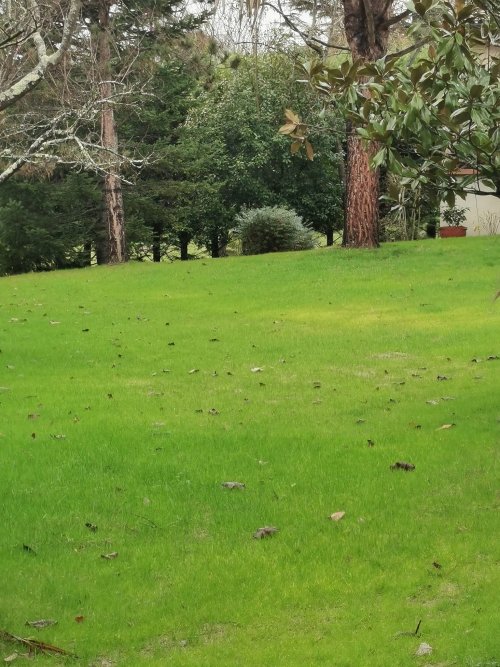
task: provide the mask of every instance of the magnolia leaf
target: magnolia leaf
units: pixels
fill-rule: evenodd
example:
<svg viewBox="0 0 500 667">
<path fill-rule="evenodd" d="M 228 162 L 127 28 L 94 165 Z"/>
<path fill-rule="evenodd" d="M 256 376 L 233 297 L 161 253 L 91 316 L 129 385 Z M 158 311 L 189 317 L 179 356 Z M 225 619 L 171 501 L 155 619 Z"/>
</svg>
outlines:
<svg viewBox="0 0 500 667">
<path fill-rule="evenodd" d="M 292 123 L 296 125 L 300 123 L 301 122 L 299 117 L 291 110 L 286 108 L 285 113 L 285 117 Z"/>
<path fill-rule="evenodd" d="M 86 522 L 85 525 L 90 531 L 95 532 L 99 529 L 98 528 L 97 525 L 93 524 L 90 522 Z"/>
<path fill-rule="evenodd" d="M 306 140 L 305 145 L 306 153 L 308 160 L 312 161 L 314 158 L 314 150 L 310 142 Z"/>
<path fill-rule="evenodd" d="M 250 369 L 252 373 L 256 373 L 264 371 L 262 367 L 254 367 Z"/>
<path fill-rule="evenodd" d="M 82 623 L 84 621 L 85 617 L 82 615 L 77 615 L 74 620 L 78 623 Z"/>
<path fill-rule="evenodd" d="M 332 513 L 329 517 L 330 520 L 337 522 L 341 520 L 345 515 L 345 511 L 339 511 Z"/>
<path fill-rule="evenodd" d="M 435 430 L 447 430 L 452 428 L 456 425 L 453 423 L 449 423 L 451 424 L 444 424 Z"/>
<path fill-rule="evenodd" d="M 291 145 L 290 150 L 292 155 L 296 154 L 300 149 L 302 145 L 303 144 L 299 141 L 294 141 Z"/>
<path fill-rule="evenodd" d="M 298 124 L 288 123 L 279 128 L 278 132 L 282 134 L 287 135 L 292 134 L 296 129 Z"/>
<path fill-rule="evenodd" d="M 112 553 L 105 554 L 101 554 L 101 558 L 108 560 L 112 560 L 117 558 L 118 556 L 118 552 L 110 552 Z"/>
</svg>

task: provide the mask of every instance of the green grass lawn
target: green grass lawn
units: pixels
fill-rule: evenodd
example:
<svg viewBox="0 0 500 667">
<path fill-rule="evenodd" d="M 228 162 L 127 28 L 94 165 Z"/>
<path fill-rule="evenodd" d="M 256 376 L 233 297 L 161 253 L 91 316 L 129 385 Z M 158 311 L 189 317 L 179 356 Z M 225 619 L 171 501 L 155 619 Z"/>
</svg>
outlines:
<svg viewBox="0 0 500 667">
<path fill-rule="evenodd" d="M 135 264 L 0 279 L 0 483 L 1 505 L 0 570 L 0 629 L 21 637 L 33 637 L 76 653 L 82 665 L 166 665 L 178 667 L 441 666 L 491 667 L 500 665 L 498 448 L 500 420 L 500 300 L 492 300 L 500 285 L 500 238 L 471 238 L 386 245 L 378 251 L 322 250 L 174 264 Z M 21 645 L 0 640 L 0 658 L 26 651 Z M 251 537 L 258 527 L 275 525 L 280 532 L 261 541 Z M 35 619 L 56 619 L 58 624 L 38 631 L 24 624 Z M 72 663 L 71 658 L 38 655 L 36 664 Z M 414 464 L 414 471 L 390 469 L 397 460 Z M 245 490 L 222 488 L 223 481 L 245 482 Z M 414 655 L 423 642 L 433 647 L 431 655 Z M 346 513 L 337 523 L 327 517 L 338 510 Z"/>
</svg>

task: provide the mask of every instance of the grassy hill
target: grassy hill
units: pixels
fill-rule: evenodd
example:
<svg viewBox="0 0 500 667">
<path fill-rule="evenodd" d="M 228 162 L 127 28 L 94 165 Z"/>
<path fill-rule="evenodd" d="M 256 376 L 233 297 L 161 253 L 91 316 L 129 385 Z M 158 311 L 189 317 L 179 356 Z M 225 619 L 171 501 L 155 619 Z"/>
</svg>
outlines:
<svg viewBox="0 0 500 667">
<path fill-rule="evenodd" d="M 387 245 L 378 251 L 329 250 L 162 265 L 138 264 L 0 279 L 0 521 L 0 630 L 56 645 L 78 655 L 84 665 L 171 665 L 177 667 L 249 667 L 466 665 L 472 667 L 499 665 L 498 479 L 500 343 L 500 300 L 492 300 L 500 285 L 500 238 L 475 238 Z M 3 636 L 0 657 L 27 650 Z M 278 533 L 260 540 L 251 537 L 260 526 L 277 526 Z M 38 655 L 36 664 L 71 663 L 71 658 Z M 24 623 L 42 619 L 58 620 L 58 624 L 37 631 Z M 432 654 L 415 656 L 422 642 L 432 646 Z M 415 470 L 391 469 L 397 461 L 415 465 Z M 245 489 L 225 489 L 225 481 L 243 482 Z M 334 522 L 328 516 L 341 510 L 346 516 Z"/>
</svg>

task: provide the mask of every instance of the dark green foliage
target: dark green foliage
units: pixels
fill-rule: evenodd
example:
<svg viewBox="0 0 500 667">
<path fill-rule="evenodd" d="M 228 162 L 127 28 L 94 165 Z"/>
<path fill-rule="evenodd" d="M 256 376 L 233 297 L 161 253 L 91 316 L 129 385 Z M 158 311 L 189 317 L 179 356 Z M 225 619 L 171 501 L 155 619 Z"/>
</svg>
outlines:
<svg viewBox="0 0 500 667">
<path fill-rule="evenodd" d="M 83 266 L 90 263 L 91 245 L 96 236 L 96 224 L 100 211 L 100 199 L 94 178 L 81 174 L 72 174 L 48 181 L 36 182 L 7 181 L 0 188 L 0 273 L 5 274 Z"/>
<path fill-rule="evenodd" d="M 215 86 L 201 95 L 198 105 L 190 112 L 183 141 L 196 146 L 199 166 L 198 183 L 218 184 L 220 209 L 226 213 L 222 216 L 207 217 L 197 236 L 199 242 L 208 244 L 213 231 L 225 233 L 232 227 L 235 213 L 245 207 L 283 206 L 292 208 L 318 231 L 329 234 L 343 226 L 343 198 L 339 170 L 343 121 L 332 113 L 320 117 L 321 106 L 314 92 L 296 81 L 297 73 L 294 64 L 294 54 L 266 54 L 257 60 L 242 57 L 235 72 L 229 67 L 219 69 Z M 292 107 L 328 130 L 316 141 L 314 161 L 307 160 L 305 155 L 291 155 L 289 141 L 277 132 L 283 121 L 283 114 L 286 107 Z"/>
<path fill-rule="evenodd" d="M 292 210 L 275 206 L 243 211 L 236 217 L 237 227 L 236 233 L 242 244 L 242 252 L 247 255 L 274 252 L 310 249 L 314 247 L 314 240 L 311 230 L 303 224 L 302 219 Z"/>
</svg>

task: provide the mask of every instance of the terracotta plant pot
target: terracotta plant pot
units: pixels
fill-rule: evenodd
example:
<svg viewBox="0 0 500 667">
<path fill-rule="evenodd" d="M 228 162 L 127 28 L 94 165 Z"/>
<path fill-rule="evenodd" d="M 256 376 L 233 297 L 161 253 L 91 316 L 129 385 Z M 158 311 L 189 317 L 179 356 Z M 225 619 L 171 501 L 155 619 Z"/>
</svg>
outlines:
<svg viewBox="0 0 500 667">
<path fill-rule="evenodd" d="M 441 238 L 465 237 L 468 229 L 464 226 L 452 226 L 450 227 L 439 227 L 439 234 Z"/>
</svg>

